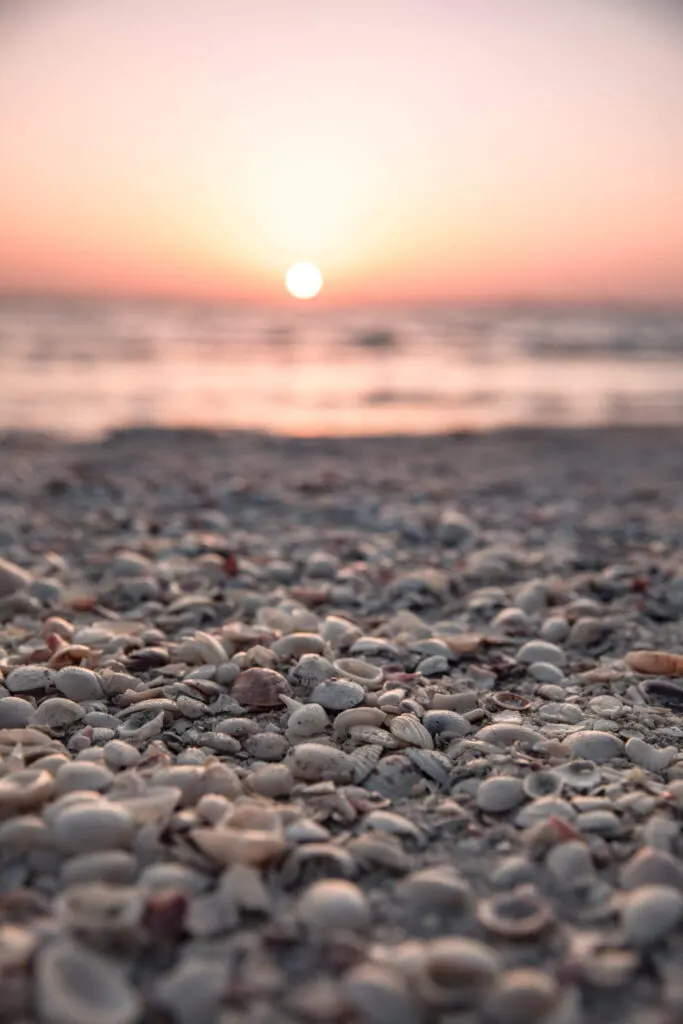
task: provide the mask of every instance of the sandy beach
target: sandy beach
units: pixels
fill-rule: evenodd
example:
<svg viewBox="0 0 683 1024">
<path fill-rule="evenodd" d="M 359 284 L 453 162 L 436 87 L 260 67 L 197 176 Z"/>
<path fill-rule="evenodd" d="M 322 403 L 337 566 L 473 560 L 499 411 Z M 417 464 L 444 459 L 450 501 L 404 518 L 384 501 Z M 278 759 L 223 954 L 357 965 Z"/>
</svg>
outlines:
<svg viewBox="0 0 683 1024">
<path fill-rule="evenodd" d="M 0 445 L 0 1020 L 64 1024 L 669 1024 L 683 1020 L 683 746 L 682 432 L 672 428 L 528 430 L 431 437 L 288 439 L 263 434 L 133 430 L 81 445 L 35 435 L 4 435 Z"/>
</svg>

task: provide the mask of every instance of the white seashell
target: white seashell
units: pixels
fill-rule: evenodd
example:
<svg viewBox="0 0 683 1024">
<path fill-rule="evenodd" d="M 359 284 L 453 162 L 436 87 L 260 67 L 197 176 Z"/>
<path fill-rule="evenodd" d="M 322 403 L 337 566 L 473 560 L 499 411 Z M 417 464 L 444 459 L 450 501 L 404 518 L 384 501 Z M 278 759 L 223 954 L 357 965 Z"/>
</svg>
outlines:
<svg viewBox="0 0 683 1024">
<path fill-rule="evenodd" d="M 315 702 L 294 710 L 289 716 L 287 726 L 287 735 L 293 738 L 305 738 L 317 735 L 323 732 L 329 724 L 329 719 L 323 707 Z"/>
<path fill-rule="evenodd" d="M 361 704 L 365 698 L 365 690 L 362 685 L 350 679 L 331 678 L 318 683 L 311 694 L 311 699 L 331 711 L 342 711 L 353 708 Z"/>
<path fill-rule="evenodd" d="M 410 747 L 404 751 L 407 756 L 423 774 L 447 790 L 451 783 L 451 775 L 452 765 L 448 757 L 440 751 L 423 749 L 418 747 Z"/>
<path fill-rule="evenodd" d="M 358 837 L 351 839 L 347 846 L 348 851 L 362 864 L 371 867 L 383 867 L 393 871 L 402 872 L 408 871 L 410 867 L 410 860 L 396 837 L 386 833 L 373 831 L 369 831 Z"/>
<path fill-rule="evenodd" d="M 183 791 L 178 787 L 172 786 L 154 785 L 145 792 L 135 795 L 119 798 L 118 805 L 126 809 L 137 823 L 143 824 L 149 822 L 168 823 L 175 809 L 181 801 Z"/>
<path fill-rule="evenodd" d="M 54 697 L 43 700 L 33 715 L 33 723 L 47 726 L 54 729 L 60 729 L 82 719 L 85 713 L 82 707 L 77 703 L 66 698 Z"/>
<path fill-rule="evenodd" d="M 358 784 L 362 783 L 369 775 L 375 767 L 383 753 L 385 748 L 378 744 L 367 744 L 357 747 L 354 751 L 352 755 L 354 763 L 354 782 Z"/>
<path fill-rule="evenodd" d="M 422 843 L 424 836 L 420 829 L 413 823 L 401 815 L 384 810 L 376 810 L 367 814 L 363 819 L 362 828 L 409 838 Z"/>
<path fill-rule="evenodd" d="M 141 999 L 117 963 L 99 956 L 87 948 L 64 939 L 58 939 L 44 945 L 37 954 L 35 969 L 36 1000 L 39 1019 L 47 1024 L 93 1024 L 136 1024 L 143 1010 Z"/>
<path fill-rule="evenodd" d="M 288 845 L 282 833 L 271 830 L 244 829 L 220 825 L 212 828 L 196 828 L 190 830 L 190 836 L 199 849 L 218 864 L 225 866 L 233 864 L 260 865 L 279 858 L 287 851 Z"/>
<path fill-rule="evenodd" d="M 383 729 L 370 725 L 352 725 L 349 729 L 349 738 L 355 742 L 366 744 L 375 744 L 380 746 L 386 750 L 398 750 L 401 746 L 401 742 L 389 732 Z"/>
<path fill-rule="evenodd" d="M 0 849 L 9 853 L 17 854 L 37 849 L 49 849 L 53 844 L 50 830 L 39 816 L 31 814 L 23 814 L 9 819 L 0 823 Z"/>
<path fill-rule="evenodd" d="M 324 655 L 325 651 L 325 645 L 323 639 L 316 633 L 297 632 L 289 634 L 272 643 L 270 649 L 279 659 L 284 660 L 295 658 L 299 659 L 306 654 Z"/>
<path fill-rule="evenodd" d="M 360 629 L 353 623 L 348 620 L 338 616 L 330 615 L 324 620 L 321 631 L 321 634 L 326 643 L 336 650 L 343 650 L 347 649 L 362 635 Z"/>
<path fill-rule="evenodd" d="M 288 756 L 288 764 L 292 771 L 294 777 L 306 781 L 315 781 L 327 779 L 342 783 L 350 782 L 354 776 L 354 763 L 352 758 L 344 752 L 333 747 L 317 743 L 303 743 L 292 750 Z"/>
<path fill-rule="evenodd" d="M 201 662 L 205 664 L 218 665 L 225 663 L 229 660 L 225 649 L 218 639 L 203 631 L 196 631 L 193 638 L 194 645 L 201 658 Z"/>
<path fill-rule="evenodd" d="M 140 921 L 144 905 L 142 891 L 135 887 L 124 885 L 114 885 L 97 881 L 91 882 L 79 882 L 64 889 L 55 900 L 54 911 L 59 920 L 70 930 L 82 934 L 90 934 L 95 938 L 101 938 L 108 935 L 131 936 Z"/>
<path fill-rule="evenodd" d="M 392 735 L 409 745 L 426 749 L 433 749 L 433 739 L 429 732 L 415 716 L 408 714 L 403 714 L 390 718 L 389 727 Z"/>
<path fill-rule="evenodd" d="M 339 932 L 352 931 L 365 932 L 370 926 L 371 917 L 369 905 L 363 892 L 356 884 L 344 879 L 327 879 L 312 883 L 304 890 L 299 899 L 297 911 L 299 917 L 315 938 L 323 939 L 327 937 L 338 938 Z"/>
<path fill-rule="evenodd" d="M 335 735 L 343 737 L 347 735 L 349 730 L 353 726 L 362 725 L 379 726 L 385 721 L 387 717 L 386 713 L 379 708 L 371 707 L 354 707 L 341 712 L 334 718 L 333 729 Z"/>
<path fill-rule="evenodd" d="M 298 682 L 308 687 L 314 686 L 335 674 L 334 666 L 328 659 L 320 655 L 309 653 L 303 655 L 290 672 L 289 677 L 293 682 Z"/>
<path fill-rule="evenodd" d="M 348 658 L 337 659 L 333 664 L 336 671 L 341 675 L 359 684 L 366 690 L 375 690 L 381 686 L 384 676 L 383 671 L 380 667 L 374 666 L 356 657 L 346 657 Z"/>
</svg>

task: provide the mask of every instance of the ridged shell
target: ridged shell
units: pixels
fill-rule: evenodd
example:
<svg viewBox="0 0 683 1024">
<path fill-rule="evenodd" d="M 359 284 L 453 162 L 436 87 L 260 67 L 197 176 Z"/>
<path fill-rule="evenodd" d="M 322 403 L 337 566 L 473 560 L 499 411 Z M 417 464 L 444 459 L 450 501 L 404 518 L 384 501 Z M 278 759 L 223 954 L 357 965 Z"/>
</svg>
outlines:
<svg viewBox="0 0 683 1024">
<path fill-rule="evenodd" d="M 352 755 L 354 763 L 354 781 L 357 785 L 363 782 L 374 768 L 382 755 L 384 748 L 378 744 L 366 744 L 355 749 Z"/>
<path fill-rule="evenodd" d="M 410 745 L 428 750 L 433 749 L 433 740 L 431 734 L 417 718 L 409 714 L 403 714 L 394 717 L 390 720 L 389 727 L 392 735 Z"/>
<path fill-rule="evenodd" d="M 423 774 L 445 789 L 449 788 L 451 781 L 450 773 L 452 766 L 450 761 L 442 752 L 412 747 L 405 751 L 407 755 Z"/>
</svg>

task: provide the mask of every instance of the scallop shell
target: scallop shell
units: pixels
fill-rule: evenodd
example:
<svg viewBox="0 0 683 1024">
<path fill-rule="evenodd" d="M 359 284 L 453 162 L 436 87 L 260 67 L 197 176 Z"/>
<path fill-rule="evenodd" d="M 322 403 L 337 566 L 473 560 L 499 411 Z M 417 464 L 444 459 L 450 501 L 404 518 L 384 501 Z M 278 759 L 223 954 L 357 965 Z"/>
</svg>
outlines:
<svg viewBox="0 0 683 1024">
<path fill-rule="evenodd" d="M 452 764 L 446 755 L 438 751 L 424 749 L 416 747 L 407 748 L 405 753 L 424 775 L 431 779 L 444 789 L 448 789 L 451 783 L 451 776 Z"/>
<path fill-rule="evenodd" d="M 433 749 L 433 740 L 431 734 L 413 714 L 401 714 L 390 719 L 389 728 L 393 735 L 408 745 L 429 750 Z"/>
<path fill-rule="evenodd" d="M 640 650 L 629 652 L 624 659 L 628 666 L 640 673 L 675 677 L 683 675 L 683 655 L 655 650 Z"/>
<path fill-rule="evenodd" d="M 362 783 L 368 776 L 375 767 L 384 752 L 384 748 L 378 744 L 366 744 L 356 748 L 351 756 L 354 762 L 354 782 L 358 784 Z"/>
</svg>

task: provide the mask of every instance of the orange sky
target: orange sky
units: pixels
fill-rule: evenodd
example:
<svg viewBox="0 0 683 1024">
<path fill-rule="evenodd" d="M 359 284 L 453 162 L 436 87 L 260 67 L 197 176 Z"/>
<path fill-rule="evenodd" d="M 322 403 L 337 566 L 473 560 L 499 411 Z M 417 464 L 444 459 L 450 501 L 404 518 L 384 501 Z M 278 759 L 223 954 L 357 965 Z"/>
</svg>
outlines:
<svg viewBox="0 0 683 1024">
<path fill-rule="evenodd" d="M 286 266 L 299 259 L 316 262 L 326 277 L 325 301 L 493 298 L 514 295 L 579 298 L 683 299 L 683 11 L 667 0 L 253 0 L 5 0 L 0 12 L 0 289 L 187 295 L 243 300 L 280 300 Z"/>
</svg>

